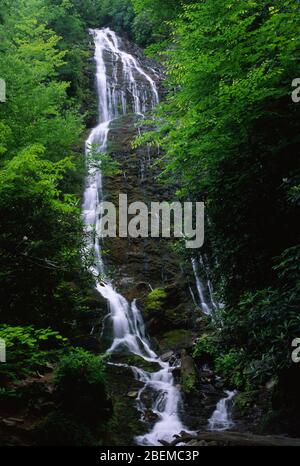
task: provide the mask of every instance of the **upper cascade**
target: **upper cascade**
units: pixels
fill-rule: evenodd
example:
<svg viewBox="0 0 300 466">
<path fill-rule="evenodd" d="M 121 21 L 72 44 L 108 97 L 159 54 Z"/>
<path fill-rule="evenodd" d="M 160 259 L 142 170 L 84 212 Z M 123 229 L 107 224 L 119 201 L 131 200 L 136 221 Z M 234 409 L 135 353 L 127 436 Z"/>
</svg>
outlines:
<svg viewBox="0 0 300 466">
<path fill-rule="evenodd" d="M 156 71 L 149 67 L 146 72 L 136 57 L 125 51 L 125 47 L 122 40 L 109 28 L 90 29 L 90 34 L 94 36 L 95 47 L 96 79 L 98 102 L 98 124 L 91 132 L 86 142 L 86 151 L 88 155 L 92 148 L 101 153 L 106 151 L 110 127 L 110 123 L 115 119 L 124 115 L 132 113 L 143 117 L 146 112 L 154 108 L 159 101 L 159 95 L 156 83 L 157 77 Z M 91 168 L 84 197 L 83 210 L 83 219 L 88 233 L 97 230 L 100 219 L 96 214 L 99 204 L 103 198 L 102 185 L 102 171 Z M 94 251 L 95 265 L 95 272 L 104 273 L 99 237 L 91 240 L 90 248 Z"/>
<path fill-rule="evenodd" d="M 145 71 L 137 59 L 132 55 L 124 50 L 124 45 L 122 41 L 116 34 L 116 33 L 108 28 L 89 30 L 94 37 L 95 43 L 95 58 L 97 65 L 97 81 L 99 101 L 99 123 L 106 122 L 128 113 L 135 113 L 141 115 L 150 110 L 159 102 L 159 97 L 155 80 L 155 72 L 152 68 Z"/>
</svg>

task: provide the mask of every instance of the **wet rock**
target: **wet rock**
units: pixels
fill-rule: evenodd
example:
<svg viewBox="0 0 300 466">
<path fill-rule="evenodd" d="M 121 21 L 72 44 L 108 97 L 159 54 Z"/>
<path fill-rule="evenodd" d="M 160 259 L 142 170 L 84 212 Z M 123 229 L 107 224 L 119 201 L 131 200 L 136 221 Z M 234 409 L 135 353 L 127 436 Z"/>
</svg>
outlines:
<svg viewBox="0 0 300 466">
<path fill-rule="evenodd" d="M 174 358 L 175 357 L 176 357 L 174 352 L 173 351 L 169 351 L 161 355 L 161 357 L 160 357 L 163 362 L 167 362 Z"/>
<path fill-rule="evenodd" d="M 153 361 L 148 361 L 141 357 L 137 355 L 127 354 L 129 355 L 123 354 L 112 354 L 110 360 L 113 362 L 120 364 L 125 364 L 131 367 L 137 367 L 147 372 L 156 372 L 162 369 L 158 362 Z"/>
<path fill-rule="evenodd" d="M 143 415 L 143 419 L 145 422 L 149 422 L 152 423 L 157 421 L 159 417 L 159 416 L 150 409 L 149 409 L 145 411 Z"/>
<path fill-rule="evenodd" d="M 132 391 L 130 392 L 126 395 L 130 398 L 136 398 L 138 396 L 138 392 Z"/>
<path fill-rule="evenodd" d="M 184 329 L 179 329 L 177 330 L 173 330 L 165 333 L 156 337 L 156 339 L 161 350 L 162 351 L 166 351 L 170 350 L 175 351 L 179 351 L 185 348 L 189 348 L 193 346 L 193 340 L 194 342 L 193 334 L 191 331 Z"/>
<path fill-rule="evenodd" d="M 223 381 L 217 381 L 216 383 L 215 381 L 215 386 L 216 388 L 221 390 L 221 389 L 225 388 L 223 387 L 225 386 Z"/>
<path fill-rule="evenodd" d="M 148 331 L 151 336 L 172 330 L 173 329 L 192 328 L 192 310 L 191 299 L 185 274 L 178 272 L 179 254 L 171 248 L 172 240 L 152 238 L 107 238 L 105 246 L 109 252 L 106 258 L 107 264 L 113 268 L 114 282 L 122 294 L 130 301 L 137 299 L 146 321 Z M 176 188 L 160 185 L 156 179 L 160 169 L 154 164 L 158 157 L 157 148 L 144 146 L 133 149 L 131 144 L 133 139 L 138 133 L 136 126 L 138 119 L 131 115 L 127 115 L 113 121 L 110 129 L 108 150 L 113 160 L 119 163 L 120 173 L 104 177 L 104 187 L 107 201 L 119 203 L 119 193 L 126 193 L 128 197 L 128 202 L 141 201 L 147 204 L 153 201 L 164 201 L 173 197 Z M 167 296 L 163 306 L 158 315 L 152 314 L 147 315 L 143 303 L 145 297 L 152 289 L 165 287 Z"/>
<path fill-rule="evenodd" d="M 223 432 L 201 432 L 194 436 L 194 439 L 190 440 L 184 436 L 176 440 L 177 443 L 183 442 L 189 445 L 192 441 L 195 446 L 260 446 L 300 446 L 300 439 L 296 438 L 290 438 L 281 436 L 261 435 L 256 435 L 249 433 L 242 433 L 230 431 L 225 431 Z M 198 441 L 197 445 L 194 441 Z M 175 443 L 172 442 L 173 446 Z"/>
<path fill-rule="evenodd" d="M 86 311 L 86 312 L 81 313 L 78 317 L 78 319 L 84 319 L 94 317 L 99 317 L 99 313 L 99 310 L 103 312 L 107 312 L 107 303 L 106 301 L 96 289 L 91 289 L 86 299 L 86 303 L 91 311 Z M 92 311 L 95 311 L 93 310 L 97 310 L 98 312 L 94 313 Z"/>
<path fill-rule="evenodd" d="M 190 446 L 203 446 L 199 444 L 202 443 L 196 440 L 193 440 L 189 442 L 185 445 Z"/>
<path fill-rule="evenodd" d="M 212 371 L 208 368 L 204 367 L 201 371 L 197 371 L 198 381 L 196 390 L 189 392 L 183 391 L 184 409 L 182 413 L 182 418 L 185 424 L 189 426 L 192 430 L 207 429 L 208 421 L 215 409 L 217 404 L 225 395 L 222 389 L 218 389 L 216 385 L 217 380 Z M 211 379 L 211 383 L 207 383 L 207 379 Z"/>
</svg>

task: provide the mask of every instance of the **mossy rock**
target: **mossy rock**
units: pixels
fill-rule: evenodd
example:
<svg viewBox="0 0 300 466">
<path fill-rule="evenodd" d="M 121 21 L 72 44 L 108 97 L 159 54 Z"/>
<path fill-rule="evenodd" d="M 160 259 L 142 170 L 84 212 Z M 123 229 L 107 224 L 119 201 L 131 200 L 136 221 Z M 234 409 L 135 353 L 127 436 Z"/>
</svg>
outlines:
<svg viewBox="0 0 300 466">
<path fill-rule="evenodd" d="M 125 446 L 134 445 L 134 437 L 140 435 L 146 431 L 146 425 L 140 421 L 141 416 L 136 407 L 136 402 L 135 398 L 129 397 L 127 393 L 136 392 L 143 387 L 143 383 L 134 379 L 131 369 L 114 366 L 108 366 L 107 370 L 108 374 L 108 380 L 109 394 L 112 402 L 113 410 L 113 414 L 106 426 L 106 431 L 105 444 L 111 446 Z"/>
<path fill-rule="evenodd" d="M 173 330 L 165 333 L 157 337 L 158 345 L 162 352 L 169 350 L 177 350 L 177 351 L 182 349 L 191 347 L 193 344 L 193 340 L 194 340 L 192 332 L 190 330 L 180 329 L 176 329 L 178 330 Z"/>
<path fill-rule="evenodd" d="M 151 315 L 151 313 L 156 313 L 162 310 L 167 296 L 166 291 L 162 288 L 156 288 L 149 293 L 145 300 L 144 306 L 145 312 Z"/>
<path fill-rule="evenodd" d="M 185 349 L 181 351 L 181 371 L 182 385 L 183 389 L 186 393 L 190 393 L 196 389 L 197 381 L 197 371 L 194 362 L 193 358 L 189 355 Z"/>
<path fill-rule="evenodd" d="M 114 413 L 107 426 L 107 434 L 106 445 L 115 446 L 131 446 L 135 445 L 134 440 L 135 436 L 141 435 L 146 432 L 146 425 L 140 421 L 140 414 L 136 408 L 135 401 L 121 393 L 119 396 L 113 396 L 112 400 Z"/>
</svg>

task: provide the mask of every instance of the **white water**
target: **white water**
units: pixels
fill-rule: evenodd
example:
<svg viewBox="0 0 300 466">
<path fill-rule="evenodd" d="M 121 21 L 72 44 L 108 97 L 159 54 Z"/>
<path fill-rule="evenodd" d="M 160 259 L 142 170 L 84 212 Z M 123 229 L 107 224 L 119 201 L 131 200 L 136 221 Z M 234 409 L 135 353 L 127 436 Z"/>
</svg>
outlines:
<svg viewBox="0 0 300 466">
<path fill-rule="evenodd" d="M 206 315 L 211 315 L 214 319 L 216 316 L 216 312 L 224 307 L 224 304 L 216 301 L 213 286 L 211 282 L 207 257 L 201 255 L 198 257 L 192 257 L 191 261 L 194 274 L 199 303 L 198 303 Z"/>
<path fill-rule="evenodd" d="M 198 272 L 198 264 L 196 258 L 192 257 L 192 265 L 194 273 L 198 295 L 200 301 L 200 305 L 202 309 L 202 310 L 206 315 L 210 315 L 211 313 L 211 309 L 205 297 L 204 288 L 204 286 Z"/>
<path fill-rule="evenodd" d="M 97 285 L 97 289 L 101 295 L 107 299 L 110 312 L 108 318 L 112 322 L 113 334 L 113 341 L 107 352 L 111 353 L 122 350 L 139 356 L 149 362 L 155 362 L 161 367 L 157 372 L 149 373 L 137 367 L 132 367 L 134 377 L 145 384 L 138 394 L 137 400 L 138 408 L 142 414 L 147 410 L 142 401 L 142 394 L 147 389 L 151 389 L 154 394 L 152 410 L 158 416 L 158 420 L 150 432 L 137 438 L 136 442 L 141 445 L 160 445 L 159 439 L 169 441 L 184 428 L 178 416 L 178 409 L 180 402 L 180 392 L 174 381 L 170 364 L 161 360 L 152 349 L 146 335 L 143 319 L 135 301 L 130 303 L 116 291 L 111 283 L 101 280 Z M 95 42 L 95 58 L 97 66 L 96 74 L 99 105 L 99 125 L 93 129 L 86 143 L 86 153 L 89 154 L 92 145 L 97 144 L 98 152 L 106 152 L 110 125 L 114 119 L 131 112 L 141 115 L 155 106 L 159 100 L 158 92 L 154 79 L 145 71 L 134 57 L 122 49 L 122 43 L 115 33 L 108 28 L 98 30 L 92 30 Z M 87 180 L 87 184 L 84 196 L 83 216 L 87 231 L 93 232 L 99 221 L 99 217 L 96 213 L 99 204 L 103 198 L 102 177 L 101 171 L 97 169 L 91 169 Z M 94 234 L 88 248 L 94 253 L 94 264 L 92 270 L 96 277 L 104 274 L 100 240 Z"/>
<path fill-rule="evenodd" d="M 231 401 L 234 397 L 236 395 L 236 391 L 226 391 L 227 396 L 219 401 L 217 405 L 216 409 L 209 420 L 209 429 L 213 431 L 222 431 L 230 429 L 234 424 L 231 417 L 230 413 Z"/>
</svg>

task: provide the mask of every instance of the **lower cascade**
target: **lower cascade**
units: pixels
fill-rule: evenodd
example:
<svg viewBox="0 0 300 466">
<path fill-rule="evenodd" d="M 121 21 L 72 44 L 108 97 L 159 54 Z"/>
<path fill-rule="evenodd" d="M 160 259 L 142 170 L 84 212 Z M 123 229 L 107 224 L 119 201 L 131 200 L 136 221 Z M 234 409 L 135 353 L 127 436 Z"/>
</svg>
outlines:
<svg viewBox="0 0 300 466">
<path fill-rule="evenodd" d="M 209 430 L 222 431 L 232 428 L 234 424 L 231 417 L 230 412 L 231 402 L 235 395 L 236 395 L 236 391 L 225 391 L 227 396 L 219 401 L 217 405 L 216 409 L 209 420 Z"/>
<path fill-rule="evenodd" d="M 157 417 L 157 421 L 151 431 L 136 438 L 136 443 L 140 445 L 160 445 L 159 440 L 171 441 L 174 435 L 185 429 L 178 415 L 180 403 L 180 392 L 175 383 L 172 372 L 174 368 L 167 362 L 162 361 L 153 350 L 145 332 L 144 321 L 135 301 L 130 303 L 115 290 L 111 282 L 100 280 L 97 285 L 97 290 L 108 302 L 109 312 L 108 319 L 112 322 L 113 338 L 108 354 L 122 350 L 141 357 L 148 362 L 155 362 L 160 368 L 157 372 L 151 373 L 137 367 L 131 367 L 135 378 L 144 384 L 137 396 L 138 410 L 143 414 L 146 409 L 142 400 L 142 394 L 146 389 L 150 389 L 154 392 L 152 411 Z M 131 112 L 142 117 L 144 113 L 151 109 L 159 102 L 158 92 L 152 68 L 144 70 L 135 57 L 123 50 L 122 40 L 108 28 L 98 30 L 91 30 L 95 43 L 95 59 L 97 66 L 96 78 L 99 103 L 99 125 L 93 129 L 86 143 L 86 150 L 87 156 L 93 146 L 100 154 L 106 151 L 109 132 L 111 122 L 121 116 Z M 87 232 L 93 232 L 100 221 L 97 212 L 99 204 L 103 198 L 102 179 L 102 170 L 90 169 L 84 196 L 83 216 Z M 93 251 L 94 259 L 93 274 L 98 277 L 103 276 L 105 269 L 102 257 L 100 240 L 96 234 L 88 247 Z"/>
</svg>

